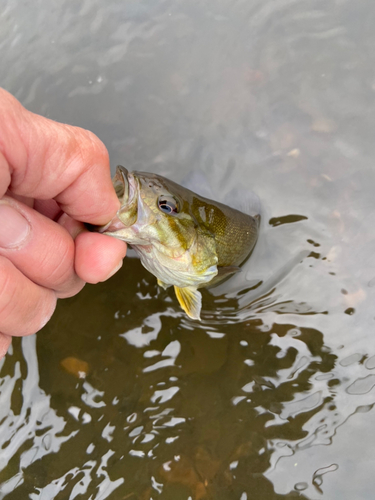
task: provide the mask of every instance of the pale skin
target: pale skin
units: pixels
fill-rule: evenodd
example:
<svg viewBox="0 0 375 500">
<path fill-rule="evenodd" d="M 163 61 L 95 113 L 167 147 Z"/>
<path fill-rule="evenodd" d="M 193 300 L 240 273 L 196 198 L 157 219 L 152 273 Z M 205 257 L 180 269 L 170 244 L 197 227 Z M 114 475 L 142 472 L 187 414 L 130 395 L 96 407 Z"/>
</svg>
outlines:
<svg viewBox="0 0 375 500">
<path fill-rule="evenodd" d="M 76 295 L 86 283 L 97 283 L 105 280 L 118 270 L 126 253 L 126 245 L 123 241 L 101 234 L 88 232 L 84 226 L 84 222 L 96 225 L 105 225 L 114 217 L 120 205 L 111 183 L 108 153 L 102 142 L 93 134 L 86 130 L 52 121 L 28 111 L 11 95 L 0 88 L 0 336 L 0 358 L 6 354 L 13 336 L 23 336 L 35 333 L 43 327 L 53 314 L 57 299 Z"/>
</svg>

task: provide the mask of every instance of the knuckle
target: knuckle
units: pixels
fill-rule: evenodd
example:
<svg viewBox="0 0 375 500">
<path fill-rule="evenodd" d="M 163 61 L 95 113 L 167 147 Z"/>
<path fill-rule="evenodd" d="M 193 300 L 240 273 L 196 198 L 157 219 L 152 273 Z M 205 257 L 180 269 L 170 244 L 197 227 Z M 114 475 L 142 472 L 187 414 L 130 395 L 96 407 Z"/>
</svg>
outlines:
<svg viewBox="0 0 375 500">
<path fill-rule="evenodd" d="M 96 156 L 98 156 L 100 160 L 107 159 L 109 156 L 108 151 L 106 147 L 102 141 L 92 132 L 87 130 L 85 130 L 86 135 L 88 140 L 95 155 Z"/>
<path fill-rule="evenodd" d="M 102 141 L 92 132 L 88 130 L 80 128 L 75 128 L 74 132 L 75 132 L 74 138 L 77 146 L 75 149 L 80 164 L 86 169 L 91 167 L 95 163 L 109 163 L 109 155 L 107 149 Z"/>
</svg>

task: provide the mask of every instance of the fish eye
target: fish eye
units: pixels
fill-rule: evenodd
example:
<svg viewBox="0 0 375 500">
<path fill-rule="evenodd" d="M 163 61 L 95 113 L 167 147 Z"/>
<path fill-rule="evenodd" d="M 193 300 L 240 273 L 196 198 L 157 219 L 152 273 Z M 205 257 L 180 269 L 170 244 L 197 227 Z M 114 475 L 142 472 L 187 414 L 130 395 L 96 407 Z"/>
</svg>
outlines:
<svg viewBox="0 0 375 500">
<path fill-rule="evenodd" d="M 180 208 L 177 199 L 170 195 L 163 195 L 158 198 L 158 208 L 164 213 L 173 215 L 179 213 Z"/>
</svg>

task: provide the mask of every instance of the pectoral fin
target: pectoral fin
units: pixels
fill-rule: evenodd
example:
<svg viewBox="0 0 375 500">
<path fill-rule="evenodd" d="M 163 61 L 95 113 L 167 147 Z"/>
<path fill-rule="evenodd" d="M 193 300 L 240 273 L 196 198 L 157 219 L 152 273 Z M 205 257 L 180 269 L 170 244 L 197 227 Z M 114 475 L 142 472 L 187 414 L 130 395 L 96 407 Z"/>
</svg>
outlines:
<svg viewBox="0 0 375 500">
<path fill-rule="evenodd" d="M 167 289 L 170 285 L 167 284 L 163 282 L 159 279 L 157 279 L 157 284 L 161 287 L 165 289 Z"/>
<path fill-rule="evenodd" d="M 186 287 L 180 288 L 174 285 L 175 292 L 180 305 L 189 317 L 193 319 L 200 320 L 200 314 L 202 302 L 202 297 L 200 292 L 196 288 L 192 287 Z"/>
</svg>

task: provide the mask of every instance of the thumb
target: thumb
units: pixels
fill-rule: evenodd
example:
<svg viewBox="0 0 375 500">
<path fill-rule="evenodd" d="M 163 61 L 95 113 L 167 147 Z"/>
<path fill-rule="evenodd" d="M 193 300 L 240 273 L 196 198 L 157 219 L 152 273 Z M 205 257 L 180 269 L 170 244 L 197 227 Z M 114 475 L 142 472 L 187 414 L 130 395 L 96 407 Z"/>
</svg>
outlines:
<svg viewBox="0 0 375 500">
<path fill-rule="evenodd" d="M 60 225 L 13 198 L 6 196 L 0 202 L 0 256 L 6 257 L 22 274 L 37 285 L 56 291 L 59 297 L 74 295 L 83 287 L 83 283 L 75 273 L 74 264 L 75 251 L 74 242 L 69 233 Z"/>
</svg>

